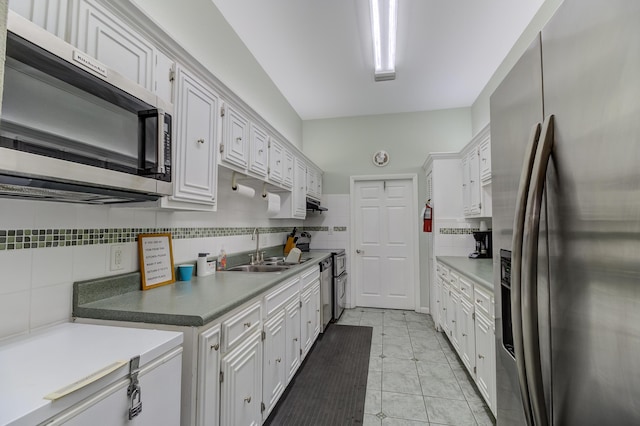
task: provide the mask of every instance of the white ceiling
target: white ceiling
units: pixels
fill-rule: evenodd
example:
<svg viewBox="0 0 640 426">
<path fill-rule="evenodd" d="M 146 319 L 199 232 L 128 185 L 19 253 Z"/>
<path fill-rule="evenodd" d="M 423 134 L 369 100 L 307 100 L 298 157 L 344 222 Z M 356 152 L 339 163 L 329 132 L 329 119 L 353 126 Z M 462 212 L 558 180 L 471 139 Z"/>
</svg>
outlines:
<svg viewBox="0 0 640 426">
<path fill-rule="evenodd" d="M 212 0 L 263 68 L 303 120 L 337 117 L 432 110 L 470 106 L 474 101 L 515 42 L 542 4 L 544 0 L 399 0 L 398 21 L 396 81 L 374 82 L 368 0 Z"/>
</svg>

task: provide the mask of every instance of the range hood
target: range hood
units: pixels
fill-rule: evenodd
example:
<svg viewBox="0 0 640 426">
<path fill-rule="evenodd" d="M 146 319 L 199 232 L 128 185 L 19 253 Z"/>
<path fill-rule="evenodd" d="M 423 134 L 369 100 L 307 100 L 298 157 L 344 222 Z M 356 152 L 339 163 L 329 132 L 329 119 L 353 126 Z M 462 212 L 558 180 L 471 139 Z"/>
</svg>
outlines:
<svg viewBox="0 0 640 426">
<path fill-rule="evenodd" d="M 321 205 L 320 201 L 307 197 L 306 200 L 306 210 L 309 211 L 316 211 L 320 212 L 327 211 L 329 210 L 325 207 L 321 206 Z"/>
</svg>

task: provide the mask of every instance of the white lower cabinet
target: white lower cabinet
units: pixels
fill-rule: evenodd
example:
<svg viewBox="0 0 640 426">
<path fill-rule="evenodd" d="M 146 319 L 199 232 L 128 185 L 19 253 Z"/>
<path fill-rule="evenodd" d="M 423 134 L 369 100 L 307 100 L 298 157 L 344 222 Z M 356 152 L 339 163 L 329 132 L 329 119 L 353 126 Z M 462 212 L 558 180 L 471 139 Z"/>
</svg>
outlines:
<svg viewBox="0 0 640 426">
<path fill-rule="evenodd" d="M 320 290 L 319 281 L 301 294 L 301 299 L 302 303 L 301 310 L 301 358 L 304 359 L 308 353 L 319 334 L 320 320 Z"/>
<path fill-rule="evenodd" d="M 482 395 L 492 412 L 496 415 L 496 369 L 495 336 L 493 297 L 489 290 L 474 282 L 469 278 L 450 273 L 447 267 L 439 263 L 437 267 L 437 275 L 439 295 L 439 323 L 440 327 L 452 344 L 469 373 L 474 379 Z"/>
<path fill-rule="evenodd" d="M 200 334 L 198 344 L 199 348 L 198 355 L 200 362 L 198 370 L 198 382 L 197 423 L 200 426 L 216 426 L 219 424 L 220 378 L 220 325 L 216 325 Z"/>
<path fill-rule="evenodd" d="M 264 405 L 262 412 L 263 421 L 266 419 L 283 393 L 287 383 L 286 358 L 287 354 L 286 327 L 286 310 L 282 309 L 271 318 L 265 322 L 264 329 L 263 354 L 263 379 L 262 402 Z"/>
<path fill-rule="evenodd" d="M 225 425 L 262 425 L 261 413 L 262 381 L 262 347 L 261 332 L 256 331 L 239 346 L 224 356 L 221 362 L 221 381 L 220 424 Z"/>
<path fill-rule="evenodd" d="M 286 316 L 285 320 L 286 338 L 286 357 L 287 383 L 289 383 L 299 368 L 301 363 L 301 314 L 300 316 L 301 303 L 299 298 L 296 298 L 286 306 Z"/>
</svg>

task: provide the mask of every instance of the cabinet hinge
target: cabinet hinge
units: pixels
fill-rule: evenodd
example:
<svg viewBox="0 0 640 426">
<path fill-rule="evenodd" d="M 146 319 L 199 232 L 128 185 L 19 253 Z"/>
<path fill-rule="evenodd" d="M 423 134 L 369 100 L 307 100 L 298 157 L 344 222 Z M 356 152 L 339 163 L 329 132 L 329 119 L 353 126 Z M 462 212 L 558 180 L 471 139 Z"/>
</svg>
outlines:
<svg viewBox="0 0 640 426">
<path fill-rule="evenodd" d="M 262 401 L 261 403 L 261 412 L 264 412 L 266 408 L 264 403 Z"/>
<path fill-rule="evenodd" d="M 302 308 L 302 302 L 300 299 L 299 304 L 300 308 Z"/>
<path fill-rule="evenodd" d="M 303 352 L 301 348 L 300 350 L 300 354 L 301 356 Z"/>
<path fill-rule="evenodd" d="M 480 202 L 478 205 L 479 210 L 480 209 L 482 208 L 482 204 Z"/>
<path fill-rule="evenodd" d="M 173 67 L 171 67 L 169 71 L 169 81 L 172 82 L 175 80 L 175 68 Z"/>
<path fill-rule="evenodd" d="M 220 383 L 222 383 L 224 379 L 224 374 L 221 370 L 219 379 Z"/>
<path fill-rule="evenodd" d="M 223 117 L 225 116 L 225 106 L 223 106 L 221 107 L 220 116 Z"/>
<path fill-rule="evenodd" d="M 473 312 L 472 315 L 472 320 L 476 321 L 475 320 L 475 312 Z"/>
<path fill-rule="evenodd" d="M 271 140 L 269 140 L 267 146 L 269 148 L 271 148 Z"/>
<path fill-rule="evenodd" d="M 266 334 L 264 330 L 262 331 L 261 332 L 261 339 L 263 342 L 266 338 Z"/>
<path fill-rule="evenodd" d="M 221 143 L 219 149 L 220 153 L 223 153 L 224 151 L 224 144 Z"/>
<path fill-rule="evenodd" d="M 477 373 L 477 369 L 475 365 L 473 370 L 474 372 L 475 375 Z"/>
<path fill-rule="evenodd" d="M 270 167 L 268 167 L 267 170 L 267 174 L 270 174 Z"/>
</svg>

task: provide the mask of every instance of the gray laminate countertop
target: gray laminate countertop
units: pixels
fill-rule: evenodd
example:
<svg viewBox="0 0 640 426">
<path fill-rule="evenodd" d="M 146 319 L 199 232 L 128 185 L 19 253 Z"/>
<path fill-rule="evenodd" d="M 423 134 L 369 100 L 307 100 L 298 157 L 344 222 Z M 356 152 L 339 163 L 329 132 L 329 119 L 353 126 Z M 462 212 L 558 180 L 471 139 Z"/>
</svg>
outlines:
<svg viewBox="0 0 640 426">
<path fill-rule="evenodd" d="M 493 291 L 494 286 L 493 281 L 493 259 L 474 259 L 466 257 L 448 256 L 437 256 L 436 260 L 464 275 L 481 285 Z"/>
<path fill-rule="evenodd" d="M 286 280 L 314 266 L 318 267 L 319 262 L 331 256 L 331 251 L 304 252 L 302 258 L 308 258 L 308 261 L 281 272 L 258 273 L 219 271 L 212 275 L 204 277 L 194 277 L 188 282 L 178 281 L 172 284 L 143 291 L 140 290 L 139 272 L 119 276 L 73 283 L 73 316 L 77 317 L 108 320 L 189 326 L 202 326 L 210 322 Z"/>
</svg>

